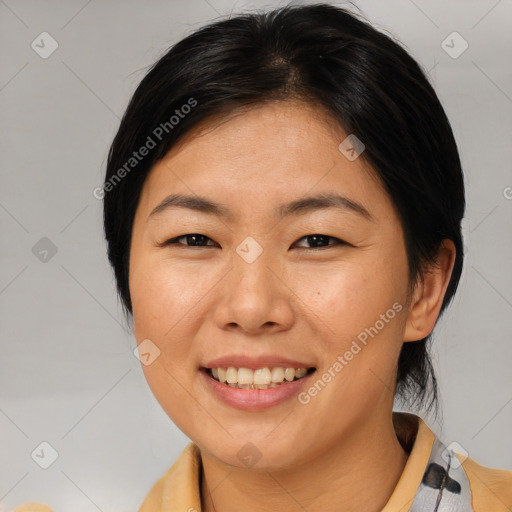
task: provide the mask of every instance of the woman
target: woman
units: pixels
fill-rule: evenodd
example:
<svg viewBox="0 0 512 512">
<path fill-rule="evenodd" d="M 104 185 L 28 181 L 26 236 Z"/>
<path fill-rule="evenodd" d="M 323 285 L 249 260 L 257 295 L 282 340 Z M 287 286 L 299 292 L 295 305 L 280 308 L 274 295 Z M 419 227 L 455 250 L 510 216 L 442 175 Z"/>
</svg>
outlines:
<svg viewBox="0 0 512 512">
<path fill-rule="evenodd" d="M 344 9 L 318 4 L 236 17 L 208 25 L 177 43 L 148 71 L 131 100 L 110 150 L 104 188 L 104 224 L 109 256 L 127 319 L 133 318 L 133 330 L 145 376 L 157 400 L 176 425 L 193 441 L 150 491 L 138 512 L 263 510 L 402 511 L 507 511 L 512 507 L 512 472 L 484 467 L 438 440 L 419 416 L 392 411 L 395 396 L 412 407 L 437 407 L 437 387 L 428 352 L 431 331 L 456 292 L 463 265 L 461 225 L 465 207 L 463 173 L 451 128 L 437 96 L 417 63 L 394 41 Z"/>
</svg>

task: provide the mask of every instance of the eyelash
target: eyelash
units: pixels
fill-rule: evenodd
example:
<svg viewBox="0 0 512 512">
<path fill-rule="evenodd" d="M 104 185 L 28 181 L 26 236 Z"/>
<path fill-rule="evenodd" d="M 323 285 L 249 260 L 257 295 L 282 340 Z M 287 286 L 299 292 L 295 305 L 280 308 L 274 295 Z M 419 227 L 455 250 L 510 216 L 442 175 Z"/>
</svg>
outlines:
<svg viewBox="0 0 512 512">
<path fill-rule="evenodd" d="M 212 245 L 202 246 L 196 246 L 178 243 L 178 240 L 190 236 L 196 236 L 203 237 L 209 240 L 213 240 L 212 239 L 204 235 L 197 233 L 189 233 L 168 240 L 157 244 L 160 247 L 168 246 L 173 245 L 181 245 L 185 247 L 197 247 L 201 248 L 206 247 L 213 247 Z M 297 240 L 300 241 L 308 238 L 315 237 L 323 237 L 328 239 L 335 240 L 337 243 L 321 247 L 302 247 L 302 249 L 307 249 L 311 250 L 318 249 L 326 249 L 338 245 L 351 245 L 346 242 L 338 238 L 326 235 L 315 233 L 316 234 L 307 235 Z"/>
</svg>

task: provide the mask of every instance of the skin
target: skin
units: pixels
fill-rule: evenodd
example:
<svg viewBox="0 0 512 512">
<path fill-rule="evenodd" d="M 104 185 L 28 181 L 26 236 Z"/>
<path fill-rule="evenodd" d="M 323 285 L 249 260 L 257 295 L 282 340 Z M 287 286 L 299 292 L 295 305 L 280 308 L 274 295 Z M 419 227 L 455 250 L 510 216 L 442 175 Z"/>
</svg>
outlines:
<svg viewBox="0 0 512 512">
<path fill-rule="evenodd" d="M 408 281 L 406 252 L 401 224 L 388 196 L 362 157 L 350 162 L 337 147 L 348 135 L 319 108 L 296 102 L 274 102 L 242 111 L 222 121 L 207 123 L 187 135 L 151 171 L 144 184 L 133 227 L 129 273 L 136 343 L 148 338 L 162 351 L 152 364 L 143 367 L 150 388 L 172 421 L 200 447 L 203 469 L 201 485 L 203 509 L 207 512 L 282 510 L 380 511 L 389 499 L 408 459 L 397 438 L 391 421 L 397 360 L 402 343 L 427 337 L 435 325 L 454 263 L 455 249 L 451 240 L 445 240 L 439 252 L 438 265 L 425 273 L 407 302 Z M 206 388 L 197 367 L 209 360 L 231 354 L 274 354 L 311 363 L 321 376 L 364 330 L 373 325 L 396 302 L 403 308 L 308 404 L 301 404 L 295 397 L 278 406 L 256 412 L 241 411 L 223 403 Z M 373 217 L 372 221 L 346 210 L 322 209 L 277 221 L 272 212 L 277 205 L 322 192 L 335 191 L 363 205 Z M 168 195 L 176 193 L 204 196 L 232 209 L 233 219 L 224 219 L 182 208 L 173 208 L 147 219 L 151 211 Z M 235 250 L 248 235 L 254 238 L 264 251 L 253 263 L 247 263 Z M 246 467 L 236 453 L 250 441 L 262 456 L 253 467 Z M 159 246 L 160 242 L 191 233 L 206 235 L 199 247 L 185 237 L 177 245 Z M 317 247 L 306 237 L 316 234 L 326 235 Z"/>
</svg>

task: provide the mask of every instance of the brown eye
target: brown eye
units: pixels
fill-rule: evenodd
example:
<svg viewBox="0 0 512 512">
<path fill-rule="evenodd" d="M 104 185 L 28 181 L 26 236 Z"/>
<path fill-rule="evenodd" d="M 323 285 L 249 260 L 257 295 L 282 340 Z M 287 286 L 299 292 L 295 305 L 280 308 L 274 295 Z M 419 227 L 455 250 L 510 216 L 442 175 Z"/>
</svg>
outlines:
<svg viewBox="0 0 512 512">
<path fill-rule="evenodd" d="M 326 235 L 318 234 L 311 234 L 313 235 L 308 235 L 298 240 L 305 240 L 313 246 L 311 247 L 303 247 L 308 249 L 313 248 L 322 248 L 329 247 L 334 245 L 338 245 L 347 244 L 344 241 L 334 237 Z M 336 242 L 329 245 L 329 240 L 333 240 Z"/>
<path fill-rule="evenodd" d="M 213 240 L 206 236 L 201 234 L 196 233 L 192 233 L 179 236 L 168 240 L 158 245 L 161 246 L 178 245 L 182 245 L 190 247 L 199 247 L 212 246 L 205 243 L 209 240 L 213 242 Z M 180 240 L 185 240 L 185 243 L 181 243 Z"/>
</svg>

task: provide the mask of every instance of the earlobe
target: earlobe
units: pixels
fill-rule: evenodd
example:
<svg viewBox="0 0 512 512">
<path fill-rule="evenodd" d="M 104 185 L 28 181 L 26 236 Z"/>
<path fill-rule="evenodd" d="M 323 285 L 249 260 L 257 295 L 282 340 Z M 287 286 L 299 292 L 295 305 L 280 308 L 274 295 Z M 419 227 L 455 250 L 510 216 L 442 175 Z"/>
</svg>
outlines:
<svg viewBox="0 0 512 512">
<path fill-rule="evenodd" d="M 455 260 L 456 250 L 453 241 L 449 239 L 444 239 L 439 250 L 437 258 L 437 264 L 428 268 L 422 275 L 415 287 L 404 329 L 403 342 L 421 340 L 429 335 L 432 331 L 436 323 L 451 276 Z"/>
</svg>

